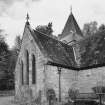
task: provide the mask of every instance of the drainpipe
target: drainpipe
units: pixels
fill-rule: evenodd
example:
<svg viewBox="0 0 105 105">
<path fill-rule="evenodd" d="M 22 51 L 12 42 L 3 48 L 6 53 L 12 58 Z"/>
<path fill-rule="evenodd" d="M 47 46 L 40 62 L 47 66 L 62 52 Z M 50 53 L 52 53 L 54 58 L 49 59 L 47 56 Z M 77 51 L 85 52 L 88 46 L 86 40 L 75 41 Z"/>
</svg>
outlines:
<svg viewBox="0 0 105 105">
<path fill-rule="evenodd" d="M 61 67 L 58 67 L 59 80 L 59 102 L 61 102 Z"/>
</svg>

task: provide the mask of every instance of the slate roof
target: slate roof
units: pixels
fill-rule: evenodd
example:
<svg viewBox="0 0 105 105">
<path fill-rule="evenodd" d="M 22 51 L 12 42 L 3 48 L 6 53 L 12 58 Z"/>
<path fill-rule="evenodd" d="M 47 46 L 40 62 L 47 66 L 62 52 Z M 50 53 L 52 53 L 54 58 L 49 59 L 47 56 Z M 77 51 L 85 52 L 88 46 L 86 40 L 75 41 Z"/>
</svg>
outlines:
<svg viewBox="0 0 105 105">
<path fill-rule="evenodd" d="M 30 25 L 28 25 L 28 28 L 31 33 L 31 34 L 33 37 L 35 41 L 38 45 L 40 49 L 44 55 L 47 58 L 48 62 L 47 63 L 49 65 L 57 66 L 57 67 L 63 67 L 63 68 L 66 68 L 71 70 L 76 70 L 76 71 L 79 71 L 79 70 L 88 70 L 88 69 L 92 69 L 92 68 L 98 68 L 98 67 L 102 67 L 105 66 L 105 63 L 101 63 L 101 64 L 100 63 L 99 64 L 85 65 L 85 66 L 80 65 L 80 67 L 78 67 L 75 61 L 73 50 L 72 46 L 68 45 L 67 44 L 63 43 L 61 41 L 59 41 L 53 38 L 49 37 L 48 35 L 42 33 L 32 29 L 31 29 Z M 81 47 L 81 44 L 83 45 L 82 47 L 88 44 L 86 44 L 88 41 L 85 42 L 84 45 L 82 44 L 85 40 L 82 40 L 78 44 L 80 44 Z M 90 37 L 85 39 L 92 39 Z M 88 56 L 86 58 L 88 58 Z M 85 62 L 85 61 L 84 62 Z M 91 62 L 90 63 L 91 63 Z"/>
<path fill-rule="evenodd" d="M 63 43 L 60 41 L 56 40 L 53 38 L 49 37 L 49 36 L 35 30 L 34 29 L 34 33 L 32 33 L 32 37 L 33 36 L 35 41 L 39 46 L 39 47 L 44 54 L 47 58 L 48 60 L 48 64 L 51 64 L 56 66 L 59 65 L 61 67 L 67 68 L 74 67 L 74 65 L 76 65 L 74 58 L 73 50 L 72 46 L 68 46 L 68 45 Z"/>
<path fill-rule="evenodd" d="M 63 37 L 67 35 L 72 31 L 77 33 L 78 35 L 83 36 L 81 31 L 72 13 L 72 11 L 70 15 L 71 16 L 69 16 L 67 21 L 62 32 L 61 37 Z"/>
</svg>

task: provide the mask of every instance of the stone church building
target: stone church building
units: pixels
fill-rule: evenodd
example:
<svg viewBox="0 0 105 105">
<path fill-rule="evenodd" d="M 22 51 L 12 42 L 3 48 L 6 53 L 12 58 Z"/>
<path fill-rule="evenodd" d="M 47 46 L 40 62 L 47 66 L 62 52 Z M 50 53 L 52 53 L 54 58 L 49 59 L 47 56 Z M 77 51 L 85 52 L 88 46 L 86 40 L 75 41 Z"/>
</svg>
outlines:
<svg viewBox="0 0 105 105">
<path fill-rule="evenodd" d="M 59 100 L 59 93 L 60 95 L 60 99 L 64 101 L 68 95 L 68 90 L 71 89 L 78 89 L 80 94 L 81 93 L 89 93 L 93 92 L 92 87 L 96 86 L 101 84 L 104 85 L 105 77 L 105 68 L 104 66 L 100 67 L 96 67 L 90 66 L 89 68 L 85 67 L 81 67 L 81 61 L 80 63 L 81 57 L 81 53 L 85 52 L 84 51 L 83 45 L 81 48 L 81 40 L 83 40 L 83 35 L 80 29 L 72 12 L 71 12 L 65 25 L 63 30 L 58 39 L 55 39 L 47 35 L 37 31 L 37 30 L 32 29 L 30 24 L 28 21 L 26 22 L 23 34 L 21 47 L 20 52 L 18 56 L 15 72 L 15 86 L 16 96 L 21 99 L 28 96 L 29 97 L 37 100 L 38 102 L 38 97 L 40 97 L 41 104 L 42 103 L 46 103 L 47 101 L 47 95 L 48 90 L 54 90 L 56 96 L 56 100 Z"/>
</svg>

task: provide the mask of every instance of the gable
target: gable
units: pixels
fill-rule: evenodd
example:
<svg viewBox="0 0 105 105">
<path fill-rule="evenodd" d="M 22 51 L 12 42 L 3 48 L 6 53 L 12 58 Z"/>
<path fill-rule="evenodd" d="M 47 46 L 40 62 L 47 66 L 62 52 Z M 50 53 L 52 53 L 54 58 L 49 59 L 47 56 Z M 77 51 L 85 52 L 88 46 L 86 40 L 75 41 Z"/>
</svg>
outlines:
<svg viewBox="0 0 105 105">
<path fill-rule="evenodd" d="M 20 58 L 24 58 L 25 56 L 26 49 L 30 54 L 30 57 L 33 53 L 36 57 L 36 60 L 39 61 L 37 60 L 41 58 L 39 57 L 43 57 L 45 59 L 43 54 L 39 48 L 39 47 L 35 41 L 29 30 L 29 27 L 31 30 L 30 26 L 25 26 L 23 35 L 21 47 L 20 52 L 18 57 Z"/>
<path fill-rule="evenodd" d="M 82 37 L 83 36 L 79 26 L 78 25 L 72 13 L 72 11 L 70 15 L 71 16 L 69 16 L 67 21 L 62 32 L 61 37 L 62 38 L 68 35 L 72 35 L 69 33 L 75 33 L 79 36 Z"/>
<path fill-rule="evenodd" d="M 48 36 L 35 30 L 34 29 L 34 34 L 33 36 L 36 42 L 39 43 L 40 48 L 41 48 L 48 59 L 48 62 L 55 64 L 57 67 L 57 63 L 59 66 L 60 64 L 62 68 L 63 67 L 75 66 L 74 56 L 72 46 L 68 46 L 68 45 L 63 43 Z"/>
<path fill-rule="evenodd" d="M 74 60 L 74 56 L 72 46 L 68 46 L 68 45 L 63 43 L 59 41 L 54 39 L 54 38 L 49 37 L 49 36 L 39 32 L 35 30 L 31 29 L 30 25 L 27 26 L 26 24 L 25 28 L 22 41 L 22 45 L 21 50 L 23 49 L 23 51 L 25 47 L 26 49 L 28 45 L 29 46 L 28 40 L 34 40 L 35 44 L 36 43 L 42 54 L 46 59 L 47 61 L 47 65 L 49 62 L 52 63 L 57 66 L 58 65 L 62 66 L 60 67 L 68 68 L 68 67 L 76 65 Z M 34 44 L 33 45 L 34 47 Z M 21 54 L 21 51 L 20 52 Z"/>
</svg>

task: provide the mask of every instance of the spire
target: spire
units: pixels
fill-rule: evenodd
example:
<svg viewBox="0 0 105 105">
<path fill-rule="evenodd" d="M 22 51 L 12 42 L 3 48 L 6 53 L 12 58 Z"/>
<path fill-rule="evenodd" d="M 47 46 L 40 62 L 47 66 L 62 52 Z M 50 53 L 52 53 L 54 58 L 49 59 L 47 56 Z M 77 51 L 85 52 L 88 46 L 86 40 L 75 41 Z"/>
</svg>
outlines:
<svg viewBox="0 0 105 105">
<path fill-rule="evenodd" d="M 70 7 L 70 11 L 72 14 L 72 4 Z"/>
<path fill-rule="evenodd" d="M 78 24 L 72 12 L 72 5 L 70 9 L 71 11 L 71 13 L 68 18 L 66 23 L 62 32 L 62 35 L 63 37 L 70 34 L 72 32 L 76 33 L 81 36 L 82 36 L 82 33 L 79 26 L 78 25 Z"/>
<path fill-rule="evenodd" d="M 29 25 L 29 14 L 27 12 L 26 20 L 26 24 Z"/>
</svg>

